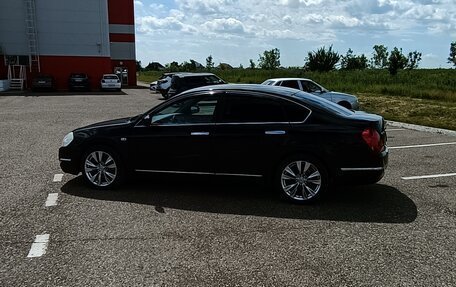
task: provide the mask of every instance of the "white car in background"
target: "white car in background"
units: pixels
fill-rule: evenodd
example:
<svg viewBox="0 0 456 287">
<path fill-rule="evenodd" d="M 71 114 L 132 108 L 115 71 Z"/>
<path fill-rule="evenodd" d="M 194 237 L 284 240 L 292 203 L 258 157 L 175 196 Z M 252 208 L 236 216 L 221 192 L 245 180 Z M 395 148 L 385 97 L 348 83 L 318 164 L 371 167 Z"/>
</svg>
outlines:
<svg viewBox="0 0 456 287">
<path fill-rule="evenodd" d="M 116 74 L 105 74 L 102 76 L 101 83 L 101 89 L 103 90 L 108 89 L 112 89 L 121 90 L 121 82 L 119 78 Z"/>
<path fill-rule="evenodd" d="M 264 85 L 279 86 L 297 89 L 306 92 L 316 95 L 338 104 L 348 109 L 353 110 L 359 110 L 359 102 L 357 97 L 352 95 L 336 92 L 330 91 L 326 89 L 322 86 L 309 79 L 303 78 L 275 78 L 273 79 L 269 79 L 261 83 Z"/>
<path fill-rule="evenodd" d="M 151 92 L 156 92 L 157 86 L 158 81 L 154 81 L 150 83 L 149 88 Z"/>
<path fill-rule="evenodd" d="M 175 73 L 165 73 L 157 80 L 156 91 L 162 94 L 162 96 L 165 96 L 168 92 L 171 86 L 171 80 L 174 74 L 177 74 Z"/>
</svg>

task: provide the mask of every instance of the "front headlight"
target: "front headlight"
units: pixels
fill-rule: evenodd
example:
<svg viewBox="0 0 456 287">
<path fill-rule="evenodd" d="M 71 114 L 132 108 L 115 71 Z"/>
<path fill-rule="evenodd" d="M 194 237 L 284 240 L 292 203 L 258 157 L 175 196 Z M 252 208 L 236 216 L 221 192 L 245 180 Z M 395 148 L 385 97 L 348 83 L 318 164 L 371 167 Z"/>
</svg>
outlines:
<svg viewBox="0 0 456 287">
<path fill-rule="evenodd" d="M 71 132 L 69 133 L 65 136 L 63 140 L 62 145 L 64 147 L 68 146 L 73 140 L 74 138 L 73 132 Z"/>
</svg>

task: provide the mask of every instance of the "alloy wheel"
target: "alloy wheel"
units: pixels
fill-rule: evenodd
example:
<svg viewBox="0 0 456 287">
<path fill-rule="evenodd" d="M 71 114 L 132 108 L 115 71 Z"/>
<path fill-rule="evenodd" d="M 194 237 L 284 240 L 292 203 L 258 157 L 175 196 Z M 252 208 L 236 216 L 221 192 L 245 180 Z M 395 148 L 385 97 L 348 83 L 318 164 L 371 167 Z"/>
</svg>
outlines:
<svg viewBox="0 0 456 287">
<path fill-rule="evenodd" d="M 118 170 L 117 166 L 113 157 L 108 153 L 104 151 L 94 151 L 87 155 L 84 164 L 84 171 L 87 178 L 93 185 L 100 187 L 105 187 L 111 185 L 115 180 L 117 176 Z"/>
<path fill-rule="evenodd" d="M 305 161 L 294 161 L 285 166 L 281 174 L 281 185 L 282 189 L 287 196 L 294 200 L 299 201 L 304 201 L 309 200 L 315 197 L 319 192 L 321 188 L 322 184 L 322 176 L 320 172 L 317 167 L 313 164 L 309 162 Z"/>
</svg>

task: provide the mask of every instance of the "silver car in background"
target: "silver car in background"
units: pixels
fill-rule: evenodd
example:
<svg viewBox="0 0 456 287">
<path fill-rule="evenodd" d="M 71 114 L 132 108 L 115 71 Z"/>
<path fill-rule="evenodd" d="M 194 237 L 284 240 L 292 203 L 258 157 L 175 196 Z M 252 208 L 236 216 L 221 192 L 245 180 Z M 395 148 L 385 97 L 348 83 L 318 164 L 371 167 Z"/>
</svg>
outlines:
<svg viewBox="0 0 456 287">
<path fill-rule="evenodd" d="M 276 78 L 272 79 L 269 79 L 263 82 L 262 85 L 281 86 L 301 90 L 326 99 L 336 103 L 348 109 L 355 110 L 359 110 L 359 105 L 358 98 L 352 95 L 336 92 L 330 91 L 326 89 L 322 86 L 309 79 L 303 78 Z"/>
</svg>

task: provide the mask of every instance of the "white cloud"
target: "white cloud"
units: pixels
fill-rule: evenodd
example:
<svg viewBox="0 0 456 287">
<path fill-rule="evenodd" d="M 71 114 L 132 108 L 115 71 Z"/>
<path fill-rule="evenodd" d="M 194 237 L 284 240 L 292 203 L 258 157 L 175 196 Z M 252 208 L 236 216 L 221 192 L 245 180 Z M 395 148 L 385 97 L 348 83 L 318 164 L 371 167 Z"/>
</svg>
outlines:
<svg viewBox="0 0 456 287">
<path fill-rule="evenodd" d="M 323 45 L 340 44 L 346 51 L 348 44 L 355 50 L 370 50 L 373 45 L 384 43 L 390 46 L 400 45 L 406 39 L 417 42 L 417 35 L 430 38 L 456 36 L 456 9 L 455 0 L 307 0 L 177 0 L 167 1 L 149 0 L 135 0 L 138 33 L 154 34 L 161 33 L 170 37 L 171 31 L 178 42 L 182 42 L 183 35 L 192 34 L 191 43 L 204 43 L 211 46 L 215 42 L 221 47 L 227 47 L 233 43 L 240 46 L 248 42 L 251 46 L 260 49 L 267 47 L 277 47 L 288 41 L 299 41 L 294 43 L 300 45 L 306 45 L 305 49 L 309 50 Z M 254 55 L 262 51 L 254 51 Z M 420 49 L 417 43 L 416 49 Z"/>
<path fill-rule="evenodd" d="M 220 19 L 216 19 L 209 21 L 205 22 L 202 26 L 210 32 L 220 33 L 235 34 L 242 34 L 246 33 L 246 29 L 243 23 L 240 21 L 236 19 L 232 18 L 222 18 Z"/>
</svg>

